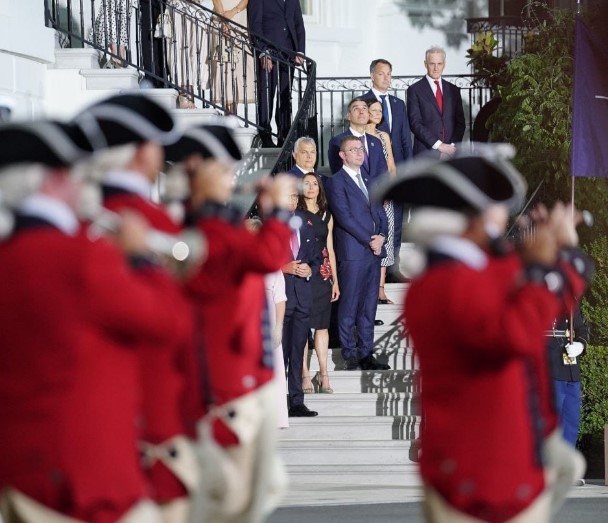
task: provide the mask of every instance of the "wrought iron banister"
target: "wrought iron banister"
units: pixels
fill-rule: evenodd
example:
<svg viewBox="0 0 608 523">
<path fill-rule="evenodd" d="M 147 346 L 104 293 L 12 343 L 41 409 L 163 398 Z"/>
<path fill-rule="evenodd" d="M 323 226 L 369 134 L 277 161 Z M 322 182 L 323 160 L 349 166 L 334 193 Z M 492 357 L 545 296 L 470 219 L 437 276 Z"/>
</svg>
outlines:
<svg viewBox="0 0 608 523">
<path fill-rule="evenodd" d="M 321 77 L 317 79 L 317 103 L 319 110 L 319 131 L 318 138 L 319 160 L 318 165 L 322 168 L 327 165 L 327 147 L 331 138 L 335 135 L 346 130 L 348 123 L 344 118 L 347 105 L 352 98 L 363 95 L 368 92 L 371 87 L 371 81 L 369 76 L 363 77 Z M 486 86 L 480 85 L 475 81 L 478 77 L 466 74 L 464 75 L 444 75 L 445 79 L 457 85 L 461 91 L 469 133 L 468 138 L 472 137 L 473 129 L 473 123 L 478 112 L 493 96 L 492 90 Z M 390 93 L 406 101 L 407 89 L 411 84 L 420 79 L 421 75 L 415 76 L 393 76 Z"/>
<path fill-rule="evenodd" d="M 270 124 L 267 113 L 284 114 L 291 125 L 287 129 L 271 128 L 270 132 L 282 147 L 284 141 L 292 144 L 298 132 L 316 135 L 316 126 L 311 123 L 316 118 L 315 78 L 316 64 L 305 56 L 301 65 L 297 65 L 294 52 L 276 46 L 261 35 L 253 34 L 243 25 L 223 17 L 191 0 L 59 0 L 45 0 L 46 25 L 57 30 L 62 47 L 89 47 L 97 50 L 100 55 L 100 65 L 104 67 L 127 67 L 137 70 L 141 78 L 156 87 L 175 88 L 188 105 L 188 99 L 199 107 L 216 109 L 219 113 L 233 114 L 246 126 L 261 130 Z M 282 97 L 276 92 L 277 107 L 268 102 L 271 93 L 263 88 L 271 74 L 261 67 L 260 48 L 270 52 L 278 79 L 278 85 L 288 85 L 288 93 Z M 281 160 L 285 166 L 289 163 L 289 152 Z"/>
</svg>

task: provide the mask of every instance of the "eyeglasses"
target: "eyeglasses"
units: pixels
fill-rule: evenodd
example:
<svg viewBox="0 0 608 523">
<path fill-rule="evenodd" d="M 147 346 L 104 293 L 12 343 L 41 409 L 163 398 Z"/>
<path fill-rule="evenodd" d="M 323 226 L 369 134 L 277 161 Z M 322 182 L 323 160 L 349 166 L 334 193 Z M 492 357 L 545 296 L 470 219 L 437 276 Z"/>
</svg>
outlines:
<svg viewBox="0 0 608 523">
<path fill-rule="evenodd" d="M 345 152 L 349 152 L 353 154 L 362 153 L 366 152 L 364 147 L 351 147 L 353 148 L 346 149 Z"/>
</svg>

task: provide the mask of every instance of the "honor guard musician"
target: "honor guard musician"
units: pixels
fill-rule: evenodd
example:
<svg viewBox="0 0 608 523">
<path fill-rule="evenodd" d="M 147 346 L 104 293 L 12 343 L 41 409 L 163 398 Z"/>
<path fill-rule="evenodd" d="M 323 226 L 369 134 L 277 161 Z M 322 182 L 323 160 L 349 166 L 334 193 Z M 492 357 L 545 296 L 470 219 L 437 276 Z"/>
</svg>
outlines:
<svg viewBox="0 0 608 523">
<path fill-rule="evenodd" d="M 387 183 L 376 192 L 377 200 L 392 199 L 414 207 L 408 235 L 424 249 L 427 265 L 408 290 L 405 302 L 405 319 L 420 363 L 422 416 L 420 470 L 425 489 L 425 513 L 428 522 L 549 522 L 551 511 L 561 503 L 566 490 L 581 473 L 585 462 L 576 451 L 565 444 L 555 429 L 554 416 L 545 410 L 549 397 L 545 332 L 555 317 L 572 306 L 584 289 L 593 264 L 576 247 L 578 239 L 571 210 L 559 203 L 549 211 L 541 207 L 534 215 L 536 235 L 527 235 L 517 251 L 497 255 L 499 241 L 506 228 L 509 213 L 523 204 L 526 184 L 507 158 L 507 147 L 482 148 L 476 145 L 474 154 L 442 161 L 424 158 L 400 168 L 396 180 Z"/>
<path fill-rule="evenodd" d="M 91 236 L 89 226 L 82 226 L 77 215 L 82 180 L 69 170 L 91 146 L 76 126 L 43 121 L 11 125 L 0 127 L 0 187 L 5 205 L 10 205 L 14 228 L 0 244 L 0 269 L 5 276 L 0 301 L 0 324 L 3 340 L 0 363 L 0 510 L 5 523 L 83 522 L 88 523 L 161 523 L 157 507 L 150 501 L 149 487 L 140 467 L 138 451 L 140 406 L 139 350 L 161 350 L 185 328 L 180 296 L 168 275 L 153 262 L 146 241 L 147 225 L 134 215 L 123 216 L 112 242 Z"/>
<path fill-rule="evenodd" d="M 562 426 L 564 438 L 571 446 L 576 447 L 580 422 L 581 406 L 581 380 L 580 357 L 589 342 L 589 326 L 582 314 L 579 305 L 573 311 L 558 319 L 554 319 L 551 329 L 547 331 L 551 369 L 551 374 L 555 391 L 556 409 Z"/>
<path fill-rule="evenodd" d="M 198 490 L 199 470 L 194 449 L 198 412 L 194 406 L 198 404 L 198 364 L 194 351 L 192 322 L 183 333 L 176 333 L 161 350 L 138 350 L 142 391 L 142 425 L 139 445 L 143 467 L 150 484 L 152 496 L 161 509 L 165 523 L 184 523 L 188 517 L 191 495 Z M 152 228 L 155 239 L 160 235 L 173 235 L 177 243 L 182 226 L 175 222 L 164 207 L 151 199 L 164 162 L 164 146 L 175 141 L 179 137 L 172 116 L 154 101 L 141 94 L 121 94 L 101 101 L 82 111 L 74 120 L 88 133 L 97 148 L 91 169 L 98 172 L 101 178 L 102 201 L 104 208 L 114 213 L 133 212 L 140 214 Z M 191 320 L 193 314 L 186 296 L 180 305 L 184 320 Z M 181 292 L 181 286 L 175 281 L 175 290 Z"/>
<path fill-rule="evenodd" d="M 231 130 L 222 124 L 187 129 L 179 141 L 167 148 L 167 160 L 184 163 L 189 176 L 191 220 L 208 239 L 208 255 L 200 270 L 185 282 L 185 288 L 193 302 L 200 342 L 199 347 L 204 400 L 202 407 L 203 418 L 199 426 L 199 452 L 202 470 L 202 491 L 196 521 L 258 523 L 276 506 L 285 476 L 274 449 L 276 435 L 273 355 L 264 285 L 264 275 L 279 269 L 288 260 L 291 231 L 287 224 L 289 196 L 295 187 L 295 178 L 282 176 L 267 181 L 258 198 L 265 215 L 264 223 L 256 235 L 244 227 L 242 213 L 229 205 L 233 193 L 236 168 L 241 155 Z"/>
</svg>

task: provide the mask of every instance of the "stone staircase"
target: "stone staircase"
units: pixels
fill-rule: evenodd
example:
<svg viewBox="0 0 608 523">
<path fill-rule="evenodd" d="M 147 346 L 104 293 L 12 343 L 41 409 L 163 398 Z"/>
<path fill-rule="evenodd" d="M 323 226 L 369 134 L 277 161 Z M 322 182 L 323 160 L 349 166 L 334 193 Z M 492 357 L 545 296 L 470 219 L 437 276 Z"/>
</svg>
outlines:
<svg viewBox="0 0 608 523">
<path fill-rule="evenodd" d="M 290 428 L 281 431 L 279 450 L 287 466 L 291 485 L 308 484 L 334 486 L 388 485 L 398 487 L 416 487 L 420 485 L 416 463 L 411 459 L 417 455 L 417 448 L 411 444 L 418 435 L 420 416 L 418 400 L 415 361 L 402 318 L 402 304 L 408 284 L 386 284 L 386 292 L 396 305 L 379 305 L 376 318 L 384 320 L 384 325 L 375 327 L 375 354 L 378 359 L 391 365 L 390 371 L 344 371 L 340 349 L 330 349 L 328 360 L 330 379 L 334 394 L 306 394 L 305 402 L 308 407 L 319 412 L 319 416 L 314 418 L 290 418 Z M 311 376 L 319 369 L 313 350 L 310 364 Z"/>
<path fill-rule="evenodd" d="M 117 93 L 139 91 L 140 76 L 138 71 L 131 67 L 120 69 L 101 69 L 99 65 L 100 54 L 97 50 L 89 48 L 77 49 L 67 49 L 57 48 L 55 52 L 55 63 L 47 67 L 45 91 L 46 95 L 46 116 L 59 119 L 69 119 L 86 106 L 106 97 Z M 195 109 L 176 109 L 178 93 L 175 89 L 146 89 L 146 93 L 167 109 L 171 111 L 178 125 L 184 127 L 212 120 L 222 115 L 217 110 L 210 108 L 199 107 Z M 257 129 L 250 127 L 240 127 L 234 131 L 242 151 L 249 151 L 253 138 L 257 133 Z"/>
</svg>

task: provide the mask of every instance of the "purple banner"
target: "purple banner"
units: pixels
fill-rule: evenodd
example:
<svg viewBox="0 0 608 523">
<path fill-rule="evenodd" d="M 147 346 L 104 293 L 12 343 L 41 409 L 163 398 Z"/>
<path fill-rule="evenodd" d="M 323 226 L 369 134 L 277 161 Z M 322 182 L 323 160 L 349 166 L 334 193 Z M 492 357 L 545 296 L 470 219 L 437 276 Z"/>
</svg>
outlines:
<svg viewBox="0 0 608 523">
<path fill-rule="evenodd" d="M 577 16 L 576 25 L 574 72 L 571 172 L 572 176 L 583 177 L 608 177 L 608 59 L 604 48 L 581 18 Z"/>
</svg>

